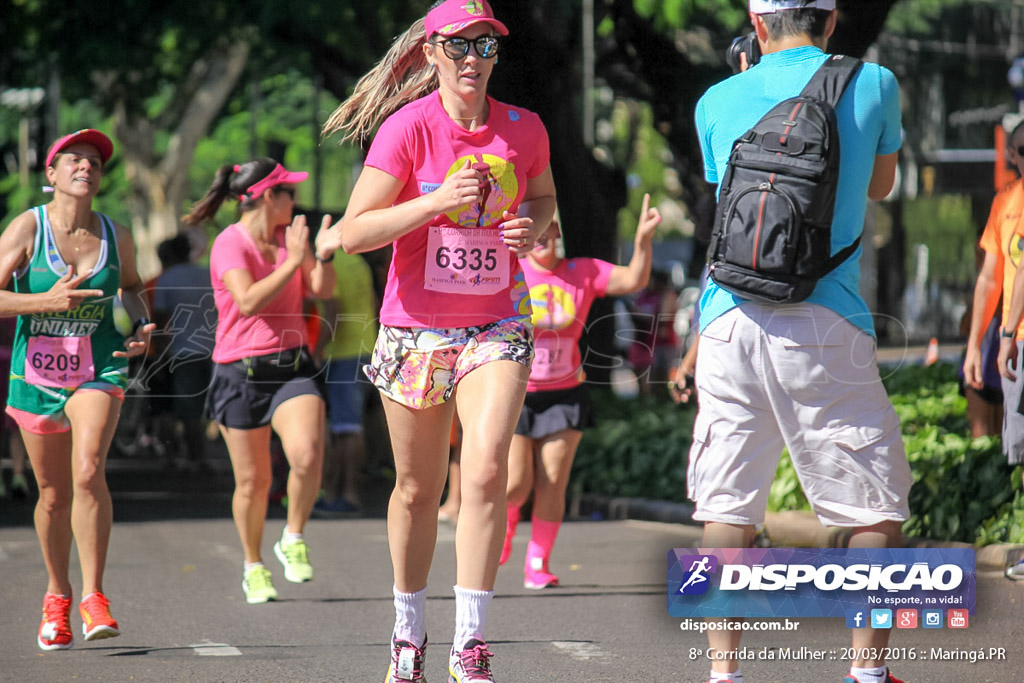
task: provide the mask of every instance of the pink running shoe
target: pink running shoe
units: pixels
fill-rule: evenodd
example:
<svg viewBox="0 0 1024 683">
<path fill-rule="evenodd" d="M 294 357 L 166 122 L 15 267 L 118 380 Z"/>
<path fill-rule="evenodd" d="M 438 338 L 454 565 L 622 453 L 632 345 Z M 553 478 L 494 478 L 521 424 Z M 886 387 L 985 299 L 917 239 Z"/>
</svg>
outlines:
<svg viewBox="0 0 1024 683">
<path fill-rule="evenodd" d="M 471 638 L 466 644 L 464 649 L 457 652 L 452 650 L 449 662 L 449 676 L 448 683 L 495 683 L 490 668 L 489 660 L 494 654 L 487 650 L 487 643 Z"/>
<path fill-rule="evenodd" d="M 420 648 L 405 640 L 398 640 L 393 634 L 392 639 L 392 655 L 391 660 L 384 683 L 426 683 L 424 668 L 425 652 L 427 645 L 426 639 Z"/>
<path fill-rule="evenodd" d="M 547 560 L 542 557 L 537 556 L 533 557 L 528 557 L 524 570 L 524 588 L 537 590 L 559 586 L 559 580 L 557 576 L 552 574 L 548 571 Z"/>
</svg>

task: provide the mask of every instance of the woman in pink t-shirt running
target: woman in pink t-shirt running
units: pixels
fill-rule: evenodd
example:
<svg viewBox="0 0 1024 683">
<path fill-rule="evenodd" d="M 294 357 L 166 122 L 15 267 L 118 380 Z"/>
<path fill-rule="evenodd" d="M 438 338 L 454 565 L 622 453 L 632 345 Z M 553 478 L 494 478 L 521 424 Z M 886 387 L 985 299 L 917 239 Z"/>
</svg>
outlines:
<svg viewBox="0 0 1024 683">
<path fill-rule="evenodd" d="M 322 380 L 307 347 L 306 325 L 302 315 L 303 291 L 324 299 L 332 295 L 336 272 L 329 263 L 340 244 L 340 225 L 331 227 L 330 216 L 325 217 L 311 250 L 305 216 L 292 217 L 297 184 L 308 178 L 306 172 L 291 172 L 272 159 L 260 158 L 241 165 L 226 165 L 219 170 L 211 187 L 183 221 L 196 226 L 213 218 L 226 198 L 238 199 L 240 218 L 217 236 L 210 254 L 211 280 L 219 318 L 213 355 L 214 369 L 207 397 L 207 416 L 217 422 L 228 448 L 235 477 L 232 510 L 244 552 L 242 587 L 248 604 L 263 603 L 277 598 L 270 571 L 262 564 L 261 545 L 272 477 L 270 446 L 272 429 L 279 436 L 290 467 L 287 485 L 289 503 L 283 536 L 273 547 L 288 581 L 301 584 L 314 578 L 307 545 L 302 534 L 319 491 L 324 445 L 324 396 Z"/>
<path fill-rule="evenodd" d="M 447 472 L 449 431 L 456 411 L 463 427 L 461 509 L 456 534 L 456 629 L 448 664 L 451 680 L 462 683 L 493 681 L 484 633 L 487 608 L 492 597 L 505 523 L 508 448 L 523 400 L 533 352 L 528 293 L 517 257 L 529 252 L 553 216 L 555 197 L 546 130 L 535 113 L 487 97 L 487 85 L 507 30 L 484 1 L 447 0 L 437 3 L 398 40 L 379 64 L 361 80 L 325 126 L 325 134 L 344 130 L 345 139 L 364 139 L 381 122 L 343 220 L 343 244 L 350 253 L 395 245 L 381 312 L 381 329 L 368 374 L 383 396 L 395 460 L 396 485 L 389 504 L 388 533 L 393 565 L 396 616 L 387 681 L 422 681 L 426 636 L 424 616 L 427 578 L 435 546 L 439 503 Z"/>
<path fill-rule="evenodd" d="M 531 536 L 524 566 L 524 587 L 538 590 L 558 585 L 558 577 L 549 571 L 548 561 L 565 512 L 565 498 L 571 467 L 584 427 L 592 426 L 591 403 L 585 382 L 579 343 L 594 298 L 630 294 L 646 287 L 651 271 L 653 234 L 661 219 L 658 209 L 650 207 L 650 196 L 645 193 L 629 266 L 618 266 L 593 258 L 562 259 L 556 245 L 561 234 L 558 219 L 554 220 L 524 261 L 524 270 L 532 301 L 536 354 L 527 387 L 528 391 L 509 453 L 509 467 L 507 525 L 500 563 L 504 564 L 509 558 L 522 504 L 534 492 Z"/>
</svg>

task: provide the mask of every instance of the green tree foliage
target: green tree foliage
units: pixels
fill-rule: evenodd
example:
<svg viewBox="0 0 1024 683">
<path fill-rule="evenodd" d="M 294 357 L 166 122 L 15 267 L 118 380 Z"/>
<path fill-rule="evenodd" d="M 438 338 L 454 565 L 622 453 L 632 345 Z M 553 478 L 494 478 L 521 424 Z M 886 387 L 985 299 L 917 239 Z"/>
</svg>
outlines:
<svg viewBox="0 0 1024 683">
<path fill-rule="evenodd" d="M 0 62 L 0 82 L 8 86 L 45 85 L 54 69 L 60 74 L 65 101 L 89 98 L 110 121 L 121 142 L 136 228 L 166 235 L 184 197 L 192 152 L 213 127 L 237 86 L 294 69 L 308 78 L 317 73 L 337 100 L 345 96 L 357 77 L 384 52 L 393 37 L 427 9 L 427 1 L 388 0 L 323 3 L 300 0 L 260 3 L 213 0 L 201 4 L 102 0 L 16 0 L 0 23 L 0 40 L 5 46 Z M 663 139 L 683 200 L 704 191 L 692 128 L 692 108 L 703 89 L 726 74 L 721 54 L 745 20 L 745 0 L 690 0 L 598 0 L 593 4 L 598 31 L 595 68 L 599 80 L 616 98 L 650 103 L 650 124 Z M 582 0 L 563 0 L 547 3 L 496 3 L 496 9 L 512 30 L 506 57 L 495 78 L 495 95 L 539 111 L 552 133 L 552 162 L 562 194 L 567 233 L 586 230 L 586 239 L 573 241 L 590 245 L 592 255 L 615 258 L 617 210 L 626 203 L 626 167 L 595 157 L 582 143 L 580 112 L 583 98 L 593 94 L 580 92 Z M 891 2 L 876 2 L 854 16 L 884 16 Z"/>
</svg>

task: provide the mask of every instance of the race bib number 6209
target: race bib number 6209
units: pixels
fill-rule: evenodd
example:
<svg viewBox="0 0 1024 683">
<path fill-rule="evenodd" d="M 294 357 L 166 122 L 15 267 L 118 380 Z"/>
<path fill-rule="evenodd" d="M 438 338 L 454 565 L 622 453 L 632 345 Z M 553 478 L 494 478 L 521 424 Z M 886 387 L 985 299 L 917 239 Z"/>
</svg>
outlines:
<svg viewBox="0 0 1024 683">
<path fill-rule="evenodd" d="M 29 338 L 25 366 L 25 380 L 30 384 L 62 388 L 74 388 L 94 379 L 95 371 L 90 337 L 57 337 L 35 336 Z"/>
</svg>

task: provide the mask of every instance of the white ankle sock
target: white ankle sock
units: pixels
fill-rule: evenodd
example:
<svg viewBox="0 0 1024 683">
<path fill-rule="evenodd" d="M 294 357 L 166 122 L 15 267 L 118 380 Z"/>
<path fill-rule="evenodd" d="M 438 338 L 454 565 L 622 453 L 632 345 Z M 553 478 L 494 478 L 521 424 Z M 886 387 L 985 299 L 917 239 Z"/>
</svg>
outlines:
<svg viewBox="0 0 1024 683">
<path fill-rule="evenodd" d="M 456 600 L 456 628 L 453 643 L 453 650 L 458 651 L 464 649 L 466 642 L 474 638 L 483 642 L 488 607 L 495 591 L 484 591 L 465 589 L 454 585 Z"/>
<path fill-rule="evenodd" d="M 851 667 L 850 674 L 860 683 L 884 683 L 889 669 L 885 666 L 871 668 L 863 668 Z"/>
<path fill-rule="evenodd" d="M 289 532 L 286 526 L 282 535 L 282 542 L 286 544 L 292 543 L 303 539 L 302 533 L 293 533 Z"/>
<path fill-rule="evenodd" d="M 709 681 L 709 683 L 743 683 L 743 677 L 739 668 L 736 671 L 727 673 L 711 671 Z"/>
<path fill-rule="evenodd" d="M 243 570 L 246 572 L 253 568 L 258 567 L 262 567 L 263 563 L 260 561 L 256 562 L 243 562 Z"/>
<path fill-rule="evenodd" d="M 394 632 L 396 639 L 405 640 L 420 648 L 426 639 L 425 625 L 426 587 L 422 589 L 414 593 L 401 593 L 397 588 L 393 588 L 396 617 Z"/>
</svg>

